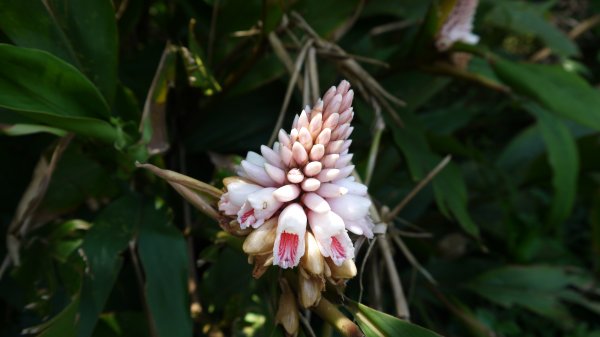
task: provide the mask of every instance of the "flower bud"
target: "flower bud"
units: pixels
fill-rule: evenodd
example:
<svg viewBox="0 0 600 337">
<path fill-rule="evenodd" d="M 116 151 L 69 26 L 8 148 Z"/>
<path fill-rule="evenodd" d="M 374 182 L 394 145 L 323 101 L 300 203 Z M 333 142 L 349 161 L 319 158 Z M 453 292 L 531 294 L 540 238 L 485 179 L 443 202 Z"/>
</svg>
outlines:
<svg viewBox="0 0 600 337">
<path fill-rule="evenodd" d="M 312 275 L 319 275 L 323 274 L 324 270 L 324 259 L 321 253 L 317 242 L 312 233 L 308 232 L 306 234 L 306 248 L 305 253 L 301 260 L 302 268 L 307 272 Z"/>
<path fill-rule="evenodd" d="M 250 233 L 245 240 L 242 247 L 244 252 L 250 255 L 256 255 L 268 253 L 272 251 L 276 235 L 277 218 L 274 217 L 265 222 L 264 224 L 255 230 Z"/>
<path fill-rule="evenodd" d="M 299 327 L 299 314 L 295 298 L 286 280 L 282 279 L 280 283 L 282 291 L 279 301 L 279 305 L 278 310 L 276 315 L 276 319 L 277 323 L 282 325 L 288 335 L 296 335 L 298 331 Z"/>
<path fill-rule="evenodd" d="M 321 298 L 321 293 L 325 285 L 323 277 L 305 277 L 299 274 L 298 278 L 299 282 L 299 300 L 302 307 L 306 308 L 311 307 L 318 304 Z"/>
<path fill-rule="evenodd" d="M 357 269 L 355 264 L 352 259 L 348 259 L 343 262 L 340 266 L 337 266 L 331 259 L 327 259 L 327 263 L 330 268 L 331 272 L 331 277 L 335 279 L 349 279 L 354 277 L 357 273 Z"/>
</svg>

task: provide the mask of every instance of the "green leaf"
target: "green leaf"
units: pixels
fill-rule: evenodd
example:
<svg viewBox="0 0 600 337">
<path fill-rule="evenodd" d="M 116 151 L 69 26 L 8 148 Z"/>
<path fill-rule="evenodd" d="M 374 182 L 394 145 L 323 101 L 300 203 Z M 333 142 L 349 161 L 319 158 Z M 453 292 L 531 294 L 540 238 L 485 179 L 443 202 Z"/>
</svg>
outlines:
<svg viewBox="0 0 600 337">
<path fill-rule="evenodd" d="M 570 287 L 580 287 L 586 282 L 592 281 L 576 270 L 562 267 L 552 266 L 504 266 L 484 273 L 478 276 L 468 284 L 468 288 L 483 297 L 497 304 L 509 308 L 515 305 L 526 308 L 540 315 L 562 322 L 567 325 L 571 322 L 571 314 L 561 300 L 566 300 L 579 304 L 576 298 L 572 296 Z"/>
<path fill-rule="evenodd" d="M 350 308 L 357 321 L 357 322 L 367 337 L 441 337 L 441 335 L 417 325 L 411 323 L 397 318 L 359 303 L 353 302 Z"/>
<path fill-rule="evenodd" d="M 190 314 L 187 288 L 188 268 L 189 264 L 186 244 L 181 232 L 171 225 L 164 210 L 157 210 L 149 205 L 144 208 L 138 242 L 138 251 L 146 277 L 146 284 L 145 291 L 150 312 L 159 336 L 164 337 L 181 337 L 192 336 L 192 322 Z"/>
<path fill-rule="evenodd" d="M 66 131 L 56 128 L 33 124 L 13 124 L 15 125 L 4 126 L 0 125 L 0 132 L 10 136 L 19 136 L 45 132 L 61 137 L 65 136 L 67 133 Z"/>
<path fill-rule="evenodd" d="M 56 127 L 109 142 L 123 141 L 124 136 L 114 127 L 99 118 L 107 118 L 109 114 L 109 108 L 106 102 L 91 82 L 76 69 L 70 65 L 46 52 L 3 44 L 0 44 L 0 64 L 7 65 L 0 68 L 0 106 L 18 111 L 29 118 Z"/>
<path fill-rule="evenodd" d="M 492 64 L 496 73 L 501 80 L 518 92 L 536 100 L 551 111 L 562 117 L 569 119 L 596 130 L 600 130 L 600 92 L 592 87 L 580 77 L 557 66 L 517 63 L 498 58 Z"/>
<path fill-rule="evenodd" d="M 49 321 L 43 324 L 44 331 L 37 336 L 39 337 L 75 337 L 75 326 L 77 311 L 79 304 L 79 298 L 76 298 L 60 313 Z"/>
<path fill-rule="evenodd" d="M 136 196 L 125 196 L 113 202 L 99 214 L 93 226 L 84 238 L 83 249 L 86 258 L 88 269 L 83 286 L 79 311 L 78 337 L 87 337 L 91 335 L 115 282 L 122 265 L 121 252 L 126 248 L 133 235 L 135 227 L 140 222 L 141 200 Z"/>
<path fill-rule="evenodd" d="M 96 84 L 108 102 L 113 101 L 117 79 L 117 33 L 115 15 L 112 2 L 107 0 L 89 1 L 70 1 L 56 0 L 34 1 L 7 0 L 0 2 L 0 29 L 17 45 L 24 47 L 40 49 L 51 53 L 76 67 L 85 74 L 90 80 Z"/>
<path fill-rule="evenodd" d="M 531 34 L 537 36 L 551 49 L 561 55 L 566 56 L 571 56 L 579 54 L 577 45 L 565 34 L 549 22 L 544 18 L 546 9 L 545 6 L 519 1 L 494 1 L 494 8 L 484 17 L 484 22 L 493 26 L 501 27 L 517 33 L 526 34 Z"/>
<path fill-rule="evenodd" d="M 571 133 L 563 121 L 553 115 L 545 109 L 533 103 L 523 105 L 526 109 L 536 117 L 539 129 L 546 145 L 549 162 L 554 172 L 552 182 L 555 193 L 550 214 L 550 223 L 555 226 L 563 223 L 571 213 L 575 200 L 577 188 L 577 180 L 579 169 L 579 157 L 576 143 Z"/>
<path fill-rule="evenodd" d="M 479 237 L 479 229 L 471 217 L 468 211 L 468 193 L 464 179 L 459 168 L 450 162 L 432 181 L 433 187 L 437 204 L 443 214 L 448 217 L 453 216 L 460 224 L 464 230 L 475 237 Z M 392 128 L 394 140 L 399 149 L 401 150 L 406 158 L 409 170 L 414 180 L 420 180 L 424 178 L 426 174 L 442 161 L 442 157 L 432 152 L 425 136 L 425 132 L 420 123 L 415 116 L 407 112 L 402 117 L 407 127 L 401 129 L 397 128 Z"/>
</svg>

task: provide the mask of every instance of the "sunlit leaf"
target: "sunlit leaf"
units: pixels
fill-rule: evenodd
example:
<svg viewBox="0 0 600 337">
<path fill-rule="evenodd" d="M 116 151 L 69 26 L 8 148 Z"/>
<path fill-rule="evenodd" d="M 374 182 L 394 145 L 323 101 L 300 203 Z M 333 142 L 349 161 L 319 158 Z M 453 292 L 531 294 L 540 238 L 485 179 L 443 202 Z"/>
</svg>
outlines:
<svg viewBox="0 0 600 337">
<path fill-rule="evenodd" d="M 150 312 L 159 336 L 164 337 L 179 337 L 192 336 L 192 322 L 190 314 L 190 303 L 187 291 L 188 265 L 189 266 L 186 244 L 181 232 L 171 225 L 169 220 L 163 210 L 155 210 L 149 204 L 143 211 L 138 242 L 138 250 L 146 277 L 146 286 L 145 291 Z"/>
<path fill-rule="evenodd" d="M 11 66 L 0 67 L 0 106 L 18 111 L 27 117 L 52 126 L 113 143 L 124 143 L 124 137 L 118 130 L 103 119 L 107 119 L 110 113 L 108 105 L 91 82 L 76 69 L 70 65 L 46 52 L 3 44 L 0 44 L 0 63 Z"/>
<path fill-rule="evenodd" d="M 32 1 L 8 0 L 0 2 L 0 29 L 17 45 L 24 47 L 40 49 L 51 53 L 76 67 L 88 77 L 100 90 L 108 102 L 113 102 L 117 77 L 117 33 L 115 15 L 111 1 L 106 0 L 90 1 L 70 1 L 54 0 Z"/>
</svg>

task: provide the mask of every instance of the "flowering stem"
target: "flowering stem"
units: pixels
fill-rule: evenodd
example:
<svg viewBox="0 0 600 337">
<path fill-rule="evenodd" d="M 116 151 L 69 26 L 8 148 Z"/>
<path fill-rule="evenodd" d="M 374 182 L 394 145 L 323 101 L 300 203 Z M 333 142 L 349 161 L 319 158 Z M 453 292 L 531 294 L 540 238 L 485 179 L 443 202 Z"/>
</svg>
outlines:
<svg viewBox="0 0 600 337">
<path fill-rule="evenodd" d="M 312 310 L 344 336 L 349 337 L 364 337 L 364 335 L 358 326 L 354 323 L 347 317 L 333 304 L 326 299 L 322 298 L 319 303 L 316 307 L 312 308 Z"/>
</svg>

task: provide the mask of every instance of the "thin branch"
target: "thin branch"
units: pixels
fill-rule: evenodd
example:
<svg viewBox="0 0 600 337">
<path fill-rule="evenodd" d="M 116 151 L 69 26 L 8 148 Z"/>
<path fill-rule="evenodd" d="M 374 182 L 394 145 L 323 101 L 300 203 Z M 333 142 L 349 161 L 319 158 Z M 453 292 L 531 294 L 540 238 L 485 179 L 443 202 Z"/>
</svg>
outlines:
<svg viewBox="0 0 600 337">
<path fill-rule="evenodd" d="M 317 337 L 311 326 L 309 321 L 308 320 L 304 315 L 300 314 L 299 317 L 304 329 L 303 328 L 304 333 L 310 337 Z"/>
<path fill-rule="evenodd" d="M 597 14 L 584 20 L 570 30 L 568 34 L 569 38 L 573 40 L 577 39 L 581 35 L 587 31 L 593 28 L 600 23 L 600 14 Z M 531 56 L 530 61 L 534 62 L 538 62 L 542 61 L 548 57 L 552 52 L 551 48 L 545 47 L 537 52 Z"/>
<path fill-rule="evenodd" d="M 144 308 L 144 312 L 149 325 L 149 332 L 152 337 L 158 337 L 157 327 L 151 313 L 147 299 L 145 289 L 146 289 L 143 272 L 140 262 L 138 258 L 137 253 L 136 242 L 133 240 L 129 242 L 129 250 L 134 268 L 135 273 L 139 291 L 142 302 Z"/>
<path fill-rule="evenodd" d="M 424 179 L 419 182 L 408 194 L 386 217 L 386 221 L 395 218 L 399 213 L 427 184 L 449 163 L 451 159 L 451 155 L 447 155 L 432 171 L 430 171 Z"/>
<path fill-rule="evenodd" d="M 318 100 L 320 96 L 319 79 L 317 65 L 316 53 L 316 49 L 311 46 L 308 52 L 308 63 L 309 73 L 311 92 L 311 100 L 314 104 Z"/>
<path fill-rule="evenodd" d="M 331 325 L 339 332 L 346 337 L 364 337 L 363 333 L 358 326 L 347 317 L 333 304 L 326 299 L 322 297 L 318 305 L 312 308 L 311 310 L 321 317 L 325 321 Z"/>
<path fill-rule="evenodd" d="M 219 8 L 219 4 L 220 0 L 215 0 L 213 3 L 213 9 L 211 17 L 211 21 L 209 35 L 208 39 L 207 58 L 207 65 L 210 66 L 212 65 L 212 59 L 214 46 L 214 42 L 216 33 L 216 25 L 218 16 Z"/>
<path fill-rule="evenodd" d="M 276 32 L 273 31 L 268 34 L 268 39 L 271 46 L 275 54 L 282 63 L 286 68 L 289 74 L 292 75 L 295 69 L 294 63 L 291 57 L 283 45 Z M 304 85 L 302 79 L 298 77 L 297 83 L 298 89 L 302 89 Z"/>
<path fill-rule="evenodd" d="M 401 238 L 397 235 L 391 234 L 390 236 L 403 253 L 407 259 L 413 266 L 417 270 L 428 280 L 431 284 L 436 285 L 437 283 L 430 273 L 423 267 L 408 248 Z"/>
<path fill-rule="evenodd" d="M 272 146 L 282 125 L 284 117 L 288 107 L 293 91 L 294 83 L 296 83 L 298 77 L 305 59 L 308 49 L 312 44 L 314 40 L 310 39 L 305 42 L 305 43 L 298 55 L 295 64 L 295 68 L 293 73 L 288 84 L 285 97 L 273 132 L 268 142 L 268 146 Z"/>
<path fill-rule="evenodd" d="M 369 186 L 375 166 L 376 161 L 382 134 L 385 128 L 385 124 L 381 115 L 381 109 L 378 103 L 372 98 L 372 105 L 374 109 L 375 113 L 375 120 L 373 140 L 371 144 L 367 165 L 364 182 L 366 186 Z"/>
<path fill-rule="evenodd" d="M 410 320 L 410 315 L 405 295 L 399 275 L 391 250 L 391 248 L 385 234 L 380 234 L 380 240 L 378 240 L 379 247 L 383 255 L 391 286 L 392 286 L 392 293 L 394 297 L 394 302 L 396 309 L 397 316 L 408 321 Z"/>
<path fill-rule="evenodd" d="M 366 263 L 371 253 L 372 249 L 374 245 L 377 240 L 376 236 L 374 239 L 370 241 L 368 248 L 365 254 L 361 263 L 359 278 L 359 291 L 358 302 L 362 304 L 362 299 L 364 290 L 363 279 L 364 272 L 366 265 Z"/>
<path fill-rule="evenodd" d="M 511 88 L 491 79 L 481 75 L 474 73 L 468 71 L 455 66 L 445 62 L 438 62 L 431 66 L 420 66 L 425 71 L 434 74 L 445 75 L 453 77 L 475 83 L 490 89 L 506 94 L 511 92 Z"/>
<path fill-rule="evenodd" d="M 411 20 L 400 20 L 402 21 L 398 21 L 385 24 L 373 27 L 369 32 L 369 35 L 374 36 L 386 33 L 393 31 L 400 30 L 408 27 L 418 22 Z"/>
</svg>

